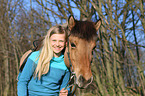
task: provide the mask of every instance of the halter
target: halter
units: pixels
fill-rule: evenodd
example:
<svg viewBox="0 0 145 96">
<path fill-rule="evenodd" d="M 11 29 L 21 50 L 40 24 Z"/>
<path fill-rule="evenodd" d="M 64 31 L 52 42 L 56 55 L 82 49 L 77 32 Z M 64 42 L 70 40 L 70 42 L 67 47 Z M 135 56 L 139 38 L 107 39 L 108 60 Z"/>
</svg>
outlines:
<svg viewBox="0 0 145 96">
<path fill-rule="evenodd" d="M 73 72 L 73 68 L 70 58 L 69 45 L 69 38 L 67 40 L 67 44 L 68 50 L 67 54 L 69 62 L 70 70 L 71 74 L 70 79 L 65 88 L 64 89 L 65 91 L 68 87 L 69 88 L 73 86 L 74 86 L 73 91 L 72 89 L 71 94 L 74 90 L 76 85 L 77 85 L 76 78 L 76 74 L 77 73 Z M 92 82 L 93 78 L 92 76 L 91 78 L 91 82 L 87 84 L 84 88 L 85 88 Z M 73 78 L 74 80 L 74 84 L 73 82 L 70 86 L 69 83 L 70 83 Z M 71 35 L 70 33 L 68 36 L 69 37 Z M 94 48 L 93 51 L 95 50 Z M 69 29 L 69 31 L 70 31 L 70 30 Z"/>
<path fill-rule="evenodd" d="M 69 38 L 68 37 L 67 44 L 68 50 L 67 54 L 69 62 L 70 70 L 71 74 L 70 79 L 67 85 L 64 89 L 64 90 L 73 86 L 74 86 L 73 91 L 72 89 L 71 93 L 74 91 L 76 83 L 75 80 L 76 82 L 76 75 L 74 71 L 73 73 L 73 68 L 70 58 L 69 45 Z M 71 81 L 74 77 L 74 83 L 68 86 L 68 85 Z M 71 35 L 67 36 L 69 37 Z"/>
</svg>

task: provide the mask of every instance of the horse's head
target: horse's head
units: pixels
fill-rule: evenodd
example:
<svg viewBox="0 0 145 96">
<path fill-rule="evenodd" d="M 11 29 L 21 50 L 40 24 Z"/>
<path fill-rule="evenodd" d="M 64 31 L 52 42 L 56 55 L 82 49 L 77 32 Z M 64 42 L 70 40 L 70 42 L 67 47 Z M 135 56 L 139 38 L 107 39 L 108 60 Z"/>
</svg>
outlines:
<svg viewBox="0 0 145 96">
<path fill-rule="evenodd" d="M 94 49 L 96 45 L 97 33 L 96 31 L 98 30 L 101 24 L 101 20 L 99 20 L 95 23 L 90 21 L 79 21 L 75 20 L 73 16 L 70 16 L 68 20 L 68 24 L 69 32 L 70 35 L 68 39 L 69 39 L 68 46 L 67 45 L 65 53 L 65 57 L 64 59 L 67 67 L 70 67 L 69 60 L 67 53 L 69 50 L 70 56 L 70 60 L 72 65 L 72 69 L 75 73 L 76 77 L 76 82 L 79 87 L 84 88 L 86 87 L 92 82 L 93 78 L 91 70 L 91 62 L 93 57 L 92 55 L 93 47 Z"/>
</svg>

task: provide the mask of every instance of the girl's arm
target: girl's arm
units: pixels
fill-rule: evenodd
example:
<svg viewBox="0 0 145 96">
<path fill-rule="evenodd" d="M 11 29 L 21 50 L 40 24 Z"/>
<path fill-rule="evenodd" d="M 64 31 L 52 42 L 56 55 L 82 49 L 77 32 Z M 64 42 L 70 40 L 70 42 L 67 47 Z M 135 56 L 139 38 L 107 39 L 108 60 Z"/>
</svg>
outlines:
<svg viewBox="0 0 145 96">
<path fill-rule="evenodd" d="M 17 92 L 18 96 L 28 96 L 27 92 L 28 88 L 28 84 L 33 74 L 35 68 L 34 67 L 34 63 L 29 57 L 23 69 L 22 73 L 19 73 L 20 75 L 18 79 L 17 86 Z"/>
<path fill-rule="evenodd" d="M 62 83 L 60 89 L 61 90 L 60 93 L 63 92 L 65 93 L 66 91 L 66 90 L 64 91 L 64 89 L 67 85 L 69 81 L 70 75 L 70 71 L 67 70 L 63 78 Z M 70 90 L 70 89 L 70 88 L 67 89 L 67 94 Z M 69 86 L 69 85 L 68 84 L 68 86 Z M 66 94 L 66 96 L 67 96 L 67 95 Z"/>
</svg>

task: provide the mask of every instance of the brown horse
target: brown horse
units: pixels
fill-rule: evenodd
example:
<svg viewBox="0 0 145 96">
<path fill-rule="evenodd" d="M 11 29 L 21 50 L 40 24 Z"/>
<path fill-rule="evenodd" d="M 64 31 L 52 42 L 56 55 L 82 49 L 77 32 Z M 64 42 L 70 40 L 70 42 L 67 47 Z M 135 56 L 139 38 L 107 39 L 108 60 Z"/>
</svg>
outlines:
<svg viewBox="0 0 145 96">
<path fill-rule="evenodd" d="M 69 36 L 68 41 L 68 46 L 66 48 L 64 56 L 64 60 L 67 67 L 70 67 L 72 71 L 74 71 L 76 78 L 76 80 L 75 81 L 79 88 L 85 88 L 92 82 L 93 78 L 91 70 L 91 65 L 92 57 L 92 52 L 96 45 L 97 36 L 97 32 L 96 32 L 99 28 L 101 24 L 101 20 L 99 20 L 95 23 L 91 21 L 81 21 L 75 20 L 73 16 L 70 16 L 68 20 L 68 27 L 69 31 L 68 32 Z"/>
</svg>

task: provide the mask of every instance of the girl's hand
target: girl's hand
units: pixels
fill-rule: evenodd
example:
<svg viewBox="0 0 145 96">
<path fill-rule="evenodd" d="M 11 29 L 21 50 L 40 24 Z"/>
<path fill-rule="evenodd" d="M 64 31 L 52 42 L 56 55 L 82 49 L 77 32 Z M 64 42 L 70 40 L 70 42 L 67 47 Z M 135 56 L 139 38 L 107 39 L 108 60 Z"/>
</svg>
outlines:
<svg viewBox="0 0 145 96">
<path fill-rule="evenodd" d="M 64 90 L 64 88 L 60 91 L 59 96 L 67 96 L 68 94 L 68 90 Z"/>
</svg>

